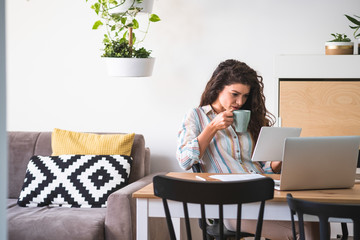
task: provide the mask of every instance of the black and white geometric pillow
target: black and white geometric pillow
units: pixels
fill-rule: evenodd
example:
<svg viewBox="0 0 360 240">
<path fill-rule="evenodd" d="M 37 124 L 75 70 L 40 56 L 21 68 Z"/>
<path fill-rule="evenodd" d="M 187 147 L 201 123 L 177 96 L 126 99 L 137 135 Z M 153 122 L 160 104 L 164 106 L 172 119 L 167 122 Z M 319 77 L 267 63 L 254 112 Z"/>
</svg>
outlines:
<svg viewBox="0 0 360 240">
<path fill-rule="evenodd" d="M 51 206 L 74 207 L 87 208 L 106 207 L 108 196 L 113 192 L 127 185 L 131 169 L 132 159 L 130 156 L 120 155 L 61 155 L 59 156 L 33 156 L 30 160 L 28 164 L 23 186 L 18 201 L 18 205 L 24 207 L 34 207 L 50 205 Z"/>
</svg>

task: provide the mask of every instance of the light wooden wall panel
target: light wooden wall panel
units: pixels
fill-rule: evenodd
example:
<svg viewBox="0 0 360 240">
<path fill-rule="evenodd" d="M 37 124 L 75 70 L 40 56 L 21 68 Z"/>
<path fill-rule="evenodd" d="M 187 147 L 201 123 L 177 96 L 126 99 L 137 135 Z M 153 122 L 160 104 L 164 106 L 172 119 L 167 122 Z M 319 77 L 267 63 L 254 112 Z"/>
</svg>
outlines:
<svg viewBox="0 0 360 240">
<path fill-rule="evenodd" d="M 315 80 L 297 81 L 289 80 L 289 81 L 279 81 L 279 115 L 281 118 L 281 125 L 284 127 L 302 127 L 302 132 L 301 136 L 330 136 L 353 135 L 360 135 L 360 81 L 350 81 L 346 80 L 335 81 Z"/>
</svg>

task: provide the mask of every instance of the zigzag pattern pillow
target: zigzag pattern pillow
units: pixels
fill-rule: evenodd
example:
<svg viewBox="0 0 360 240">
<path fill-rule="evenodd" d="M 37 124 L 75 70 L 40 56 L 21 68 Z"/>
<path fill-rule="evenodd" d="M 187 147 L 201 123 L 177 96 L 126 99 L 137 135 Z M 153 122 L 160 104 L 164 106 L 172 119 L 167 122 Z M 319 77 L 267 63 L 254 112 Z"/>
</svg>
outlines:
<svg viewBox="0 0 360 240">
<path fill-rule="evenodd" d="M 37 207 L 49 205 L 51 206 L 72 207 L 88 208 L 101 207 L 106 207 L 108 196 L 113 192 L 127 185 L 130 173 L 132 157 L 123 155 L 61 155 L 59 156 L 33 156 L 30 160 L 28 164 L 23 186 L 18 201 L 18 205 L 24 207 Z"/>
</svg>

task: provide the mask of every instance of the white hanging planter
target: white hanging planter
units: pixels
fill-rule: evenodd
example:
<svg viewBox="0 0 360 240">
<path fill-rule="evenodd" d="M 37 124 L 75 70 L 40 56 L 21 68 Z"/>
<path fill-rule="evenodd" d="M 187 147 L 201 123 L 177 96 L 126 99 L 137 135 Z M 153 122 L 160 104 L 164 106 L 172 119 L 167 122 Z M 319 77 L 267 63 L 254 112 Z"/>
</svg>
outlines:
<svg viewBox="0 0 360 240">
<path fill-rule="evenodd" d="M 151 13 L 152 12 L 154 0 L 143 0 L 143 2 L 141 3 L 136 3 L 136 1 L 134 0 L 125 0 L 125 2 L 120 6 L 112 10 L 111 9 L 111 13 L 119 13 L 127 11 L 132 5 L 135 7 L 142 8 L 141 12 L 144 13 L 144 12 L 149 13 Z"/>
<path fill-rule="evenodd" d="M 155 61 L 155 58 L 149 57 L 151 58 L 118 58 L 104 57 L 105 61 L 106 61 L 107 67 L 108 75 L 118 77 L 148 77 L 152 75 L 154 65 Z"/>
</svg>

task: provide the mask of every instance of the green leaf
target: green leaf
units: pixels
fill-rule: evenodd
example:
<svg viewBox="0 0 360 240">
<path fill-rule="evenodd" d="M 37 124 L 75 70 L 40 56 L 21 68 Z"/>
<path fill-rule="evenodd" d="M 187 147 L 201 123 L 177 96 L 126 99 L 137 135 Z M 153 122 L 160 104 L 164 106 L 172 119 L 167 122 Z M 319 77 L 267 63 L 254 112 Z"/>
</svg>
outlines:
<svg viewBox="0 0 360 240">
<path fill-rule="evenodd" d="M 125 25 L 125 24 L 127 20 L 127 18 L 126 17 L 122 17 L 121 19 L 121 23 Z"/>
<path fill-rule="evenodd" d="M 136 0 L 137 3 L 142 3 L 144 1 L 142 0 Z"/>
<path fill-rule="evenodd" d="M 133 28 L 135 29 L 139 28 L 139 24 L 137 20 L 135 19 L 134 18 L 132 22 L 133 24 Z"/>
<path fill-rule="evenodd" d="M 94 9 L 97 15 L 99 14 L 100 8 L 101 5 L 99 3 L 95 3 L 95 4 L 91 6 L 91 9 Z"/>
<path fill-rule="evenodd" d="M 99 25 L 100 26 L 104 24 L 99 20 L 95 22 L 92 28 L 93 29 L 98 29 Z"/>
<path fill-rule="evenodd" d="M 111 31 L 117 30 L 116 29 L 116 25 L 114 25 L 111 27 Z"/>
<path fill-rule="evenodd" d="M 109 38 L 107 34 L 104 34 L 104 38 L 103 43 L 109 43 L 110 42 Z"/>
<path fill-rule="evenodd" d="M 360 21 L 359 21 L 352 17 L 347 15 L 344 16 L 346 16 L 348 20 L 357 25 L 360 26 Z"/>
<path fill-rule="evenodd" d="M 153 22 L 157 22 L 161 20 L 156 14 L 151 14 L 149 20 L 149 21 Z"/>
</svg>

